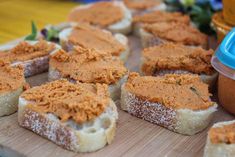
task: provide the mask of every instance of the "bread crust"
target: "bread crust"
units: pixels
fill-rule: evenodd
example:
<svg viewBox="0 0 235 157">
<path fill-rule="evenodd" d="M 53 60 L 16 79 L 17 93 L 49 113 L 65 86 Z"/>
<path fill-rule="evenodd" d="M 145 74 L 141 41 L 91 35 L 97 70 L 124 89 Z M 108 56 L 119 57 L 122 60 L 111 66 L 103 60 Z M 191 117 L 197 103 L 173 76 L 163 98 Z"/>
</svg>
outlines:
<svg viewBox="0 0 235 157">
<path fill-rule="evenodd" d="M 193 135 L 201 131 L 207 127 L 210 122 L 212 118 L 213 113 L 216 111 L 217 105 L 217 104 L 205 110 L 194 111 L 189 109 L 179 109 L 177 110 L 165 107 L 165 106 L 159 103 L 154 103 L 147 101 L 149 100 L 144 100 L 131 93 L 125 89 L 125 83 L 122 87 L 121 94 L 121 109 L 126 111 L 131 114 L 137 117 L 158 125 L 162 126 L 172 131 L 183 134 L 188 135 Z"/>
<path fill-rule="evenodd" d="M 52 114 L 47 114 L 35 112 L 35 111 L 26 107 L 31 102 L 28 102 L 22 98 L 20 98 L 19 104 L 18 119 L 19 125 L 30 130 L 43 137 L 66 149 L 71 150 L 77 152 L 89 152 L 96 151 L 102 148 L 106 145 L 111 143 L 114 139 L 116 128 L 116 123 L 118 116 L 117 109 L 113 101 L 111 99 L 109 105 L 104 112 L 100 116 L 95 119 L 94 126 L 90 126 L 89 122 L 86 124 L 81 124 L 84 126 L 80 126 L 74 122 L 70 121 L 71 122 L 62 123 L 57 117 Z M 101 123 L 100 129 L 95 130 L 95 132 L 90 131 L 89 129 L 94 129 L 98 123 L 95 121 L 100 121 Z M 106 122 L 104 121 L 108 119 L 108 125 L 104 126 Z"/>
</svg>

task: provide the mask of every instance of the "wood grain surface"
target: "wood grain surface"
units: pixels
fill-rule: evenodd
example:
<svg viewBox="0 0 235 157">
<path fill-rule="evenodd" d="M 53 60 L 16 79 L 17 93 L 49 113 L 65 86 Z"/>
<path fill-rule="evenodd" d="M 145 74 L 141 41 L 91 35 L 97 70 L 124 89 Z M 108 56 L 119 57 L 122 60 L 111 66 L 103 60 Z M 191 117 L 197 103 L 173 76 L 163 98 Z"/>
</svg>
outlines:
<svg viewBox="0 0 235 157">
<path fill-rule="evenodd" d="M 65 150 L 46 139 L 43 138 L 30 131 L 20 127 L 17 122 L 17 113 L 13 114 L 13 115 L 0 118 L 0 157 L 2 148 L 10 148 L 26 156 L 35 157 L 65 157 L 86 156 L 90 157 L 97 156 L 101 157 L 108 156 L 116 157 L 123 156 L 129 157 L 133 156 L 142 157 L 183 157 L 198 157 L 202 156 L 207 134 L 207 129 L 193 136 L 188 136 L 177 134 L 166 129 L 143 120 L 132 116 L 125 112 L 119 109 L 119 118 L 117 126 L 117 130 L 115 138 L 112 144 L 96 152 L 90 153 L 84 153 L 80 154 Z M 138 39 L 134 37 L 129 37 L 131 49 L 132 50 L 126 65 L 132 71 L 138 71 L 140 60 L 140 43 Z M 216 113 L 212 123 L 219 121 L 221 121 L 233 119 L 234 118 L 222 109 L 220 108 Z M 38 85 L 47 81 L 47 74 L 45 73 L 26 79 L 33 86 Z"/>
</svg>

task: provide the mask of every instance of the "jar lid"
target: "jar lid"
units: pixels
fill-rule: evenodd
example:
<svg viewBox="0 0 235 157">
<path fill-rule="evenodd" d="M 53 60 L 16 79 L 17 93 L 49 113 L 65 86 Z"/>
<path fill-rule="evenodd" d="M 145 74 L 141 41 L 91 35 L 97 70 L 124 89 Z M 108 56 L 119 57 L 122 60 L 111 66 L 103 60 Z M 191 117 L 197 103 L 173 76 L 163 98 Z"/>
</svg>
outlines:
<svg viewBox="0 0 235 157">
<path fill-rule="evenodd" d="M 234 70 L 235 70 L 235 28 L 233 28 L 226 36 L 216 51 L 216 53 L 215 55 L 221 63 L 230 68 Z"/>
</svg>

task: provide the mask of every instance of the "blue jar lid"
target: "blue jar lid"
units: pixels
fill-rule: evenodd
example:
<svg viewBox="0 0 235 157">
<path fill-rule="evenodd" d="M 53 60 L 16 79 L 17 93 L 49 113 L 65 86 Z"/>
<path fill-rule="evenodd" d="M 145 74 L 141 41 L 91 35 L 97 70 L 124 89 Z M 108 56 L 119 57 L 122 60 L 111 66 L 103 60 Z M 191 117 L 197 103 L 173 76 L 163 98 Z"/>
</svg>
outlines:
<svg viewBox="0 0 235 157">
<path fill-rule="evenodd" d="M 218 48 L 215 55 L 216 55 L 216 56 L 221 63 L 230 68 L 235 69 L 235 28 L 233 28 L 226 36 L 223 40 L 219 47 Z"/>
</svg>

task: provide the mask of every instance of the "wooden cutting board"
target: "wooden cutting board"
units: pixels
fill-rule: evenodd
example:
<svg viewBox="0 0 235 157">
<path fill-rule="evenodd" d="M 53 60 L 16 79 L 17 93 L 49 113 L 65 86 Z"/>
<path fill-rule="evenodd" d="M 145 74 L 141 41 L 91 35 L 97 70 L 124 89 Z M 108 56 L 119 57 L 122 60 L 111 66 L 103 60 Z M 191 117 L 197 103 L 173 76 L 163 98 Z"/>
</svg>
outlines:
<svg viewBox="0 0 235 157">
<path fill-rule="evenodd" d="M 112 144 L 96 152 L 90 153 L 84 153 L 80 154 L 71 152 L 64 149 L 30 131 L 20 127 L 17 122 L 17 113 L 13 114 L 13 115 L 0 118 L 0 157 L 4 152 L 10 151 L 9 148 L 18 152 L 26 156 L 35 157 L 53 157 L 51 156 L 64 157 L 87 156 L 89 157 L 96 156 L 102 156 L 100 157 L 109 156 L 115 157 L 124 156 L 136 156 L 142 157 L 146 156 L 163 157 L 198 157 L 202 156 L 207 134 L 208 128 L 202 132 L 192 136 L 185 136 L 170 131 L 164 128 L 150 123 L 132 116 L 125 112 L 119 109 L 119 120 L 118 120 L 116 136 Z M 128 61 L 126 65 L 132 71 L 138 71 L 140 60 L 140 41 L 134 37 L 129 37 L 130 41 L 131 53 Z M 47 81 L 47 73 L 45 73 L 26 79 L 32 86 L 39 85 Z M 230 115 L 221 108 L 216 113 L 212 123 L 219 121 L 230 120 L 234 118 L 234 117 Z"/>
</svg>

